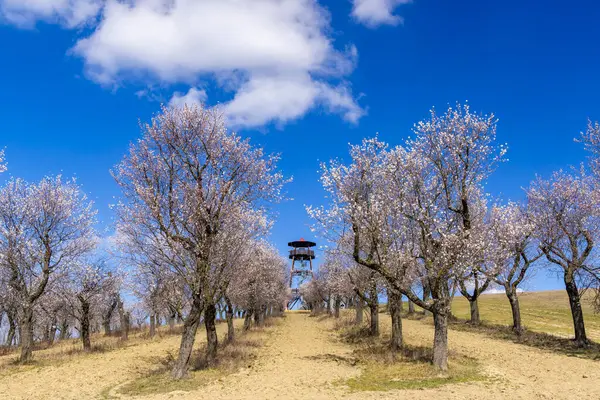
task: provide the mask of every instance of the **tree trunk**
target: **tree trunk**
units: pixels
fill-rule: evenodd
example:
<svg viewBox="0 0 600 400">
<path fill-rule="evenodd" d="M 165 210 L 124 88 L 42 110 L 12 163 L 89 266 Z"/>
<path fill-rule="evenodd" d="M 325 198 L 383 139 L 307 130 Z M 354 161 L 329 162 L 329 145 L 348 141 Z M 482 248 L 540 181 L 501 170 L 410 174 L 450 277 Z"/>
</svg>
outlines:
<svg viewBox="0 0 600 400">
<path fill-rule="evenodd" d="M 11 347 L 13 344 L 15 338 L 17 327 L 17 322 L 14 314 L 10 312 L 11 313 L 7 312 L 7 314 L 9 325 L 9 329 L 7 335 L 6 342 L 6 346 Z"/>
<path fill-rule="evenodd" d="M 379 307 L 378 294 L 377 287 L 375 281 L 372 281 L 369 291 L 369 295 L 370 321 L 370 336 L 379 336 L 379 320 L 378 316 L 379 312 Z"/>
<path fill-rule="evenodd" d="M 423 290 L 423 301 L 426 302 L 431 298 L 431 289 L 429 285 L 429 283 L 424 280 L 423 280 L 422 284 Z M 432 313 L 424 308 L 423 313 L 426 316 L 430 316 Z"/>
<path fill-rule="evenodd" d="M 411 315 L 415 313 L 414 303 L 409 299 L 408 300 L 408 314 Z"/>
<path fill-rule="evenodd" d="M 226 312 L 226 316 L 228 329 L 227 341 L 230 343 L 234 341 L 235 339 L 234 320 L 233 322 L 234 316 L 234 310 L 230 300 L 228 297 L 225 297 L 226 306 L 227 306 Z"/>
<path fill-rule="evenodd" d="M 259 313 L 258 314 L 259 316 L 258 321 L 258 325 L 259 327 L 263 327 L 265 323 L 266 308 L 267 307 L 263 305 L 261 308 Z"/>
<path fill-rule="evenodd" d="M 379 336 L 379 322 L 378 324 L 379 318 L 378 319 L 379 314 L 378 312 L 379 310 L 378 303 L 377 299 L 374 299 L 369 306 L 370 310 L 370 328 L 369 332 L 370 336 Z"/>
<path fill-rule="evenodd" d="M 364 310 L 363 303 L 362 299 L 358 298 L 357 299 L 355 305 L 356 313 L 355 320 L 355 324 L 359 325 L 363 323 Z"/>
<path fill-rule="evenodd" d="M 156 313 L 155 315 L 154 313 L 150 315 L 150 325 L 149 334 L 150 338 L 153 338 L 155 336 L 156 332 Z"/>
<path fill-rule="evenodd" d="M 170 332 L 174 331 L 176 319 L 176 314 L 171 314 L 169 317 L 168 324 L 169 322 L 169 330 Z"/>
<path fill-rule="evenodd" d="M 470 323 L 475 325 L 480 324 L 480 316 L 478 304 L 478 297 L 474 297 L 471 299 L 469 299 L 470 309 Z"/>
<path fill-rule="evenodd" d="M 568 295 L 573 321 L 575 336 L 575 342 L 578 347 L 583 347 L 587 346 L 588 342 L 585 329 L 584 318 L 578 289 L 572 273 L 565 272 L 564 278 L 566 289 Z"/>
<path fill-rule="evenodd" d="M 61 340 L 65 340 L 69 338 L 69 325 L 67 320 L 65 319 L 61 322 L 59 339 Z"/>
<path fill-rule="evenodd" d="M 447 371 L 448 367 L 448 326 L 447 315 L 439 312 L 434 312 L 433 316 L 434 318 L 434 328 L 433 361 L 434 366 L 441 371 Z"/>
<path fill-rule="evenodd" d="M 208 304 L 205 309 L 204 314 L 204 320 L 207 336 L 207 341 L 206 360 L 208 366 L 213 366 L 216 361 L 218 342 L 218 337 L 217 337 L 215 321 L 216 319 L 216 308 L 214 304 Z"/>
<path fill-rule="evenodd" d="M 80 299 L 82 313 L 81 320 L 81 337 L 84 351 L 88 352 L 91 351 L 90 332 L 90 324 L 89 315 L 90 305 L 87 301 Z"/>
<path fill-rule="evenodd" d="M 244 326 L 243 327 L 244 331 L 248 331 L 249 330 L 251 326 L 252 316 L 252 312 L 251 310 L 247 310 L 245 314 L 244 322 Z"/>
<path fill-rule="evenodd" d="M 128 340 L 129 324 L 129 313 L 125 312 L 123 302 L 119 299 L 118 309 L 120 320 L 121 340 L 124 341 Z"/>
<path fill-rule="evenodd" d="M 340 315 L 341 299 L 342 298 L 338 295 L 335 296 L 334 309 L 334 317 L 339 319 Z"/>
<path fill-rule="evenodd" d="M 392 324 L 392 328 L 391 341 L 390 346 L 392 351 L 397 351 L 402 348 L 403 342 L 402 327 L 402 323 L 401 314 L 402 310 L 401 306 L 402 302 L 402 295 L 391 290 L 388 290 L 388 308 L 390 312 Z"/>
<path fill-rule="evenodd" d="M 52 346 L 56 338 L 57 328 L 56 319 L 51 325 L 49 330 L 48 339 L 48 345 Z"/>
<path fill-rule="evenodd" d="M 182 379 L 186 374 L 188 365 L 192 352 L 196 334 L 199 323 L 202 310 L 200 301 L 195 300 L 192 304 L 189 314 L 184 323 L 178 358 L 171 373 L 174 379 Z"/>
<path fill-rule="evenodd" d="M 518 298 L 516 290 L 507 289 L 506 292 L 511 308 L 513 320 L 513 325 L 512 329 L 519 337 L 523 332 L 520 313 L 520 307 Z"/>
<path fill-rule="evenodd" d="M 33 339 L 33 305 L 28 304 L 24 308 L 23 313 L 23 317 L 21 323 L 20 333 L 21 343 L 21 352 L 19 362 L 24 363 L 30 362 L 32 357 Z"/>
<path fill-rule="evenodd" d="M 110 336 L 112 332 L 111 331 L 111 320 L 118 303 L 118 300 L 113 299 L 109 307 L 106 311 L 106 312 L 103 316 L 102 320 L 103 320 L 104 335 L 106 336 Z"/>
</svg>

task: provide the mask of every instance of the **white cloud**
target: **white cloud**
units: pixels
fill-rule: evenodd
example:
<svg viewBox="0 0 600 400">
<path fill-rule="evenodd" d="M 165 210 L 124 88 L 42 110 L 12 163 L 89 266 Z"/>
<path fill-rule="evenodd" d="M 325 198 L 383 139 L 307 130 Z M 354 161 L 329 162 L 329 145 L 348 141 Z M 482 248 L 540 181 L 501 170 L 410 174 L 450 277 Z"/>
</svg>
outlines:
<svg viewBox="0 0 600 400">
<path fill-rule="evenodd" d="M 80 26 L 94 19 L 100 11 L 104 0 L 0 0 L 0 15 L 5 21 L 20 27 L 29 28 L 35 26 L 36 22 L 41 20 L 46 22 L 59 24 L 69 28 Z"/>
<path fill-rule="evenodd" d="M 222 104 L 232 123 L 238 126 L 259 126 L 273 122 L 279 124 L 298 119 L 316 107 L 341 115 L 345 120 L 355 123 L 365 114 L 345 81 L 356 65 L 358 54 L 355 46 L 340 47 L 333 42 L 330 33 L 332 29 L 329 14 L 316 0 L 0 0 L 5 18 L 16 25 L 35 24 L 36 20 L 61 23 L 66 26 L 77 26 L 96 16 L 92 30 L 77 41 L 70 53 L 83 59 L 87 77 L 101 84 L 116 87 L 131 81 L 150 87 L 168 88 L 172 85 L 188 84 L 191 89 L 187 94 L 175 93 L 170 102 L 198 102 L 206 99 L 206 92 L 196 88 L 209 80 L 215 82 L 225 94 L 232 96 Z M 137 91 L 142 96 L 149 91 Z"/>
<path fill-rule="evenodd" d="M 393 12 L 401 5 L 411 3 L 413 0 L 353 0 L 352 16 L 358 21 L 372 28 L 382 25 L 397 25 L 403 22 L 403 18 Z"/>
<path fill-rule="evenodd" d="M 165 83 L 189 83 L 193 88 L 198 80 L 215 79 L 222 88 L 235 92 L 231 101 L 223 105 L 233 123 L 239 126 L 258 126 L 272 122 L 281 123 L 299 118 L 319 104 L 330 111 L 342 114 L 348 120 L 355 122 L 364 114 L 348 89 L 342 90 L 335 87 L 356 67 L 357 49 L 353 45 L 344 50 L 337 50 L 327 33 L 330 29 L 329 15 L 315 0 L 176 0 L 165 6 L 164 0 L 136 0 L 130 5 L 111 0 L 106 4 L 101 23 L 90 36 L 79 41 L 72 51 L 84 59 L 88 76 L 102 84 L 115 84 L 125 79 L 158 80 Z"/>
<path fill-rule="evenodd" d="M 282 76 L 264 76 L 252 77 L 240 88 L 231 102 L 225 104 L 224 109 L 230 123 L 235 126 L 260 126 L 270 122 L 276 122 L 280 125 L 298 118 L 316 106 L 321 105 L 331 112 L 340 113 L 347 122 L 356 123 L 366 112 L 357 105 L 349 89 L 342 85 L 333 87 L 325 83 L 313 80 L 307 73 Z"/>
<path fill-rule="evenodd" d="M 190 106 L 202 104 L 206 102 L 208 98 L 207 94 L 205 90 L 192 87 L 186 94 L 179 92 L 175 92 L 173 96 L 169 102 L 169 106 L 178 107 L 182 108 L 186 104 Z"/>
</svg>

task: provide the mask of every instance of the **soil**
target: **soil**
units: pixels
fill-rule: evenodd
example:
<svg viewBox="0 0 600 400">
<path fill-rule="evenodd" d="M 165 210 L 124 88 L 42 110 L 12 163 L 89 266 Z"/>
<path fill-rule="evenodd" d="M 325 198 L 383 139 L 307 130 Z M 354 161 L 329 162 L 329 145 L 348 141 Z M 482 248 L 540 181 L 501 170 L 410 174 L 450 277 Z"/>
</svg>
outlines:
<svg viewBox="0 0 600 400">
<path fill-rule="evenodd" d="M 478 382 L 449 385 L 433 389 L 380 392 L 350 392 L 341 382 L 361 373 L 360 366 L 351 362 L 353 347 L 339 340 L 332 328 L 334 320 L 312 317 L 303 313 L 288 313 L 259 351 L 257 359 L 251 364 L 237 372 L 192 392 L 177 391 L 169 393 L 135 398 L 140 399 L 373 399 L 399 398 L 422 399 L 555 399 L 600 399 L 600 362 L 568 356 L 528 347 L 510 342 L 488 338 L 477 333 L 449 331 L 450 350 L 477 359 L 488 379 Z M 8 367 L 0 372 L 0 399 L 65 399 L 128 398 L 118 394 L 118 386 L 147 372 L 157 364 L 157 358 L 177 349 L 179 337 L 169 336 L 159 340 L 142 342 L 136 345 L 108 352 L 77 357 L 66 362 L 15 369 Z M 431 325 L 419 321 L 403 320 L 405 341 L 413 345 L 430 344 L 434 330 Z M 381 315 L 382 332 L 389 331 L 389 317 Z M 7 357 L 0 357 L 0 365 L 7 362 Z M 225 328 L 222 323 L 219 328 L 222 335 Z"/>
</svg>

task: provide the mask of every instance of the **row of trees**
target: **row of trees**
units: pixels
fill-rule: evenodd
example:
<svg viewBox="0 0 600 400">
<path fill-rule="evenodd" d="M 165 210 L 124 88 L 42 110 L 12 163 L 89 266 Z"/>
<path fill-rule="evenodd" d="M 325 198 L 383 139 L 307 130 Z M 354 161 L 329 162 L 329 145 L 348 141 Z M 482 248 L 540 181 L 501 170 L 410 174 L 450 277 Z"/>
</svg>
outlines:
<svg viewBox="0 0 600 400">
<path fill-rule="evenodd" d="M 286 262 L 264 239 L 271 225 L 269 206 L 281 198 L 281 190 L 286 181 L 277 169 L 278 157 L 269 155 L 226 129 L 223 116 L 217 109 L 183 107 L 176 109 L 165 108 L 148 124 L 142 126 L 142 135 L 112 172 L 124 195 L 116 207 L 118 218 L 116 233 L 110 240 L 100 240 L 95 230 L 97 211 L 74 180 L 65 180 L 61 177 L 48 177 L 35 184 L 12 178 L 0 191 L 0 324 L 4 314 L 9 324 L 7 344 L 20 343 L 22 363 L 31 360 L 34 342 L 52 342 L 60 331 L 60 338 L 67 338 L 75 327 L 86 351 L 91 349 L 90 333 L 103 327 L 106 335 L 117 325 L 124 340 L 134 317 L 141 324 L 149 321 L 151 337 L 162 319 L 172 328 L 177 321 L 184 322 L 179 356 L 171 374 L 177 379 L 186 374 L 197 330 L 202 320 L 207 332 L 207 360 L 210 366 L 216 361 L 218 344 L 215 323 L 220 312 L 228 322 L 228 340 L 235 340 L 233 316 L 245 315 L 247 329 L 252 318 L 261 325 L 266 315 L 282 311 L 287 297 Z"/>
<path fill-rule="evenodd" d="M 562 271 L 574 321 L 575 343 L 579 346 L 587 345 L 580 293 L 582 288 L 599 285 L 600 270 L 593 262 L 595 240 L 598 236 L 599 198 L 598 161 L 600 137 L 598 124 L 591 124 L 582 138 L 592 155 L 588 176 L 585 167 L 557 172 L 548 179 L 536 178 L 527 191 L 525 202 L 492 202 L 483 185 L 500 163 L 505 162 L 506 146 L 496 144 L 496 117 L 472 113 L 468 105 L 459 105 L 440 115 L 432 110 L 430 118 L 415 125 L 413 138 L 393 148 L 375 138 L 350 147 L 351 163 L 345 164 L 335 160 L 322 165 L 322 183 L 331 202 L 322 207 L 307 207 L 318 228 L 335 245 L 322 272 L 322 283 L 315 282 L 309 291 L 347 298 L 352 292 L 371 308 L 371 332 L 377 335 L 376 316 L 377 299 L 382 291 L 386 291 L 392 322 L 392 349 L 402 346 L 401 303 L 402 296 L 432 314 L 435 326 L 433 356 L 434 365 L 443 371 L 447 369 L 447 330 L 453 296 L 458 291 L 470 301 L 472 322 L 479 322 L 478 298 L 491 284 L 503 287 L 513 309 L 514 330 L 518 335 L 522 331 L 517 292 L 537 260 Z"/>
<path fill-rule="evenodd" d="M 278 157 L 264 152 L 226 129 L 223 115 L 219 110 L 187 106 L 183 108 L 166 108 L 148 124 L 144 125 L 142 138 L 130 147 L 129 152 L 112 173 L 123 192 L 123 201 L 116 206 L 119 219 L 118 233 L 121 252 L 127 255 L 147 284 L 139 290 L 147 295 L 143 297 L 151 309 L 164 297 L 157 295 L 162 292 L 175 293 L 166 283 L 178 285 L 177 296 L 166 307 L 173 307 L 180 303 L 187 303 L 179 355 L 171 373 L 175 379 L 185 376 L 200 321 L 203 316 L 207 337 L 206 359 L 209 366 L 216 361 L 218 342 L 215 324 L 218 306 L 222 301 L 226 305 L 230 331 L 228 336 L 233 339 L 233 302 L 244 308 L 248 317 L 255 313 L 261 321 L 266 312 L 274 308 L 280 311 L 287 295 L 285 288 L 285 261 L 269 246 L 259 239 L 266 235 L 270 226 L 268 206 L 281 198 L 281 189 L 286 181 L 277 169 Z M 269 281 L 257 280 L 268 275 Z"/>
</svg>

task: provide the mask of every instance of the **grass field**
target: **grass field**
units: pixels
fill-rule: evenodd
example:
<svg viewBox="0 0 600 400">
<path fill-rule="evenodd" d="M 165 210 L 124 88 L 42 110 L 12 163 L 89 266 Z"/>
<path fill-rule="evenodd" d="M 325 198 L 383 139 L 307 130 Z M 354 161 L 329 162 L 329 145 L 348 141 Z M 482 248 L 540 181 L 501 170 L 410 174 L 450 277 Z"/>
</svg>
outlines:
<svg viewBox="0 0 600 400">
<path fill-rule="evenodd" d="M 526 292 L 519 294 L 522 320 L 525 327 L 532 331 L 551 334 L 562 337 L 568 338 L 573 336 L 573 330 L 572 319 L 567 295 L 565 291 L 548 291 L 544 292 Z M 479 302 L 480 315 L 483 322 L 501 325 L 512 325 L 512 316 L 510 306 L 505 294 L 485 294 L 480 297 Z M 594 313 L 589 300 L 589 296 L 584 296 L 582 303 L 584 310 L 584 316 L 588 338 L 600 343 L 600 314 Z M 468 319 L 470 315 L 469 303 L 463 296 L 456 296 L 451 307 L 455 316 L 462 319 Z"/>
</svg>

